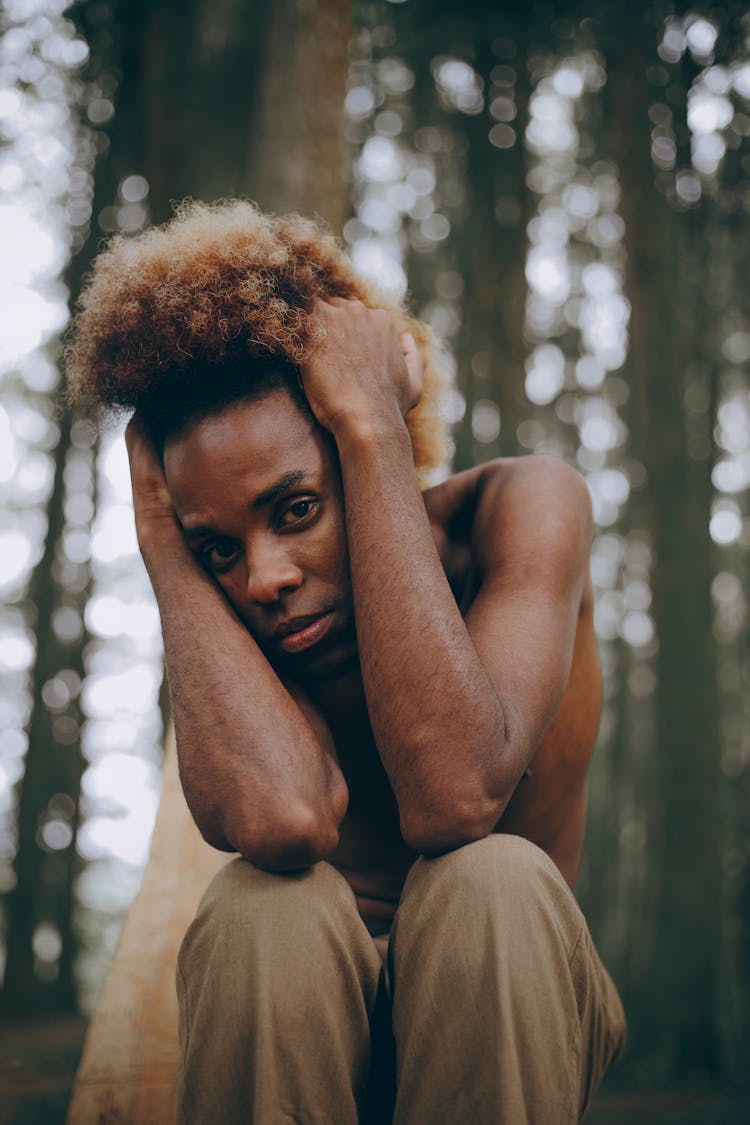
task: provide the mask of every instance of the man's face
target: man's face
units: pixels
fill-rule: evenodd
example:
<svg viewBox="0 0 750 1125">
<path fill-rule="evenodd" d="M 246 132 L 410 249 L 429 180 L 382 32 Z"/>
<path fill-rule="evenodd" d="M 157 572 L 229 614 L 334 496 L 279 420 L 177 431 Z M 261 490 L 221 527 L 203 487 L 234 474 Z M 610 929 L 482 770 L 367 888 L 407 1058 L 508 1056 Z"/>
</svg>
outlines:
<svg viewBox="0 0 750 1125">
<path fill-rule="evenodd" d="M 167 484 L 186 538 L 193 552 L 221 587 L 237 613 L 274 665 L 298 678 L 327 678 L 348 669 L 357 655 L 340 471 L 330 441 L 311 416 L 301 409 L 285 390 L 277 390 L 257 399 L 236 402 L 217 415 L 200 420 L 164 448 L 164 465 Z"/>
</svg>

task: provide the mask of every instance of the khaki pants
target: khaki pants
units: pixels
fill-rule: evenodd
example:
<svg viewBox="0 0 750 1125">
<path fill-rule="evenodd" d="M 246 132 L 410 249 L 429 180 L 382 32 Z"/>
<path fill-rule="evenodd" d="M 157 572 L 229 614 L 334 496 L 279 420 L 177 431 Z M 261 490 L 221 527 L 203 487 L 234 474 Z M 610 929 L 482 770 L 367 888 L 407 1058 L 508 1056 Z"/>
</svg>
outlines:
<svg viewBox="0 0 750 1125">
<path fill-rule="evenodd" d="M 177 982 L 180 1007 L 181 1069 L 178 1090 L 178 1121 L 184 1125 L 278 1125 L 346 1125 L 363 1122 L 403 1125 L 562 1125 L 579 1121 L 601 1077 L 623 1044 L 625 1021 L 619 997 L 595 950 L 581 911 L 553 862 L 533 844 L 516 836 L 494 835 L 440 857 L 417 860 L 408 876 L 390 938 L 372 939 L 360 917 L 349 884 L 326 862 L 292 876 L 268 874 L 239 859 L 226 866 L 210 884 L 180 951 Z M 386 965 L 378 951 L 387 944 Z"/>
</svg>

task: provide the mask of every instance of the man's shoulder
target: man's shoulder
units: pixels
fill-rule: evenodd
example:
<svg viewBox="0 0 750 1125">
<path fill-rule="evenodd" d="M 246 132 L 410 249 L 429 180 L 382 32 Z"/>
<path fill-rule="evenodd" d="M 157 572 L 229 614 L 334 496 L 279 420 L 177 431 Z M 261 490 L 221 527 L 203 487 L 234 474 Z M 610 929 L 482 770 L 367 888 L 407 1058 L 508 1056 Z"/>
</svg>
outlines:
<svg viewBox="0 0 750 1125">
<path fill-rule="evenodd" d="M 565 522 L 577 514 L 590 514 L 590 503 L 587 485 L 582 475 L 562 459 L 546 454 L 499 458 L 453 475 L 424 493 L 425 503 L 430 520 L 452 538 L 460 539 L 491 534 L 502 524 L 506 531 L 535 530 L 541 518 L 545 524 Z"/>
<path fill-rule="evenodd" d="M 479 588 L 493 589 L 504 596 L 509 591 L 555 589 L 564 593 L 587 575 L 593 531 L 593 519 L 587 483 L 580 473 L 561 459 L 545 455 L 500 458 L 454 476 L 424 494 L 435 542 L 445 570 L 460 605 L 469 605 Z"/>
</svg>

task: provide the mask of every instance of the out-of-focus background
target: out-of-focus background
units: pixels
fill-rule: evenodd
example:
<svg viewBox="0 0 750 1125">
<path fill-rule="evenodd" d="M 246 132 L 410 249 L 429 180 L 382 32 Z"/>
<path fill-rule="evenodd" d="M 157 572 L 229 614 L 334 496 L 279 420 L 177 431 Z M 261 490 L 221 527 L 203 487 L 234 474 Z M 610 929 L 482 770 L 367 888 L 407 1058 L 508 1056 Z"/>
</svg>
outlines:
<svg viewBox="0 0 750 1125">
<path fill-rule="evenodd" d="M 4 0 L 0 20 L 0 587 L 0 880 L 4 971 L 0 1017 L 0 1116 L 10 1122 L 60 1121 L 85 1022 L 96 1004 L 125 913 L 140 883 L 159 796 L 165 701 L 158 616 L 136 547 L 121 426 L 100 433 L 89 420 L 70 416 L 61 397 L 60 348 L 74 298 L 100 241 L 169 217 L 171 200 L 243 194 L 270 208 L 316 211 L 340 229 L 357 266 L 389 287 L 411 290 L 415 308 L 446 340 L 456 378 L 443 406 L 453 428 L 454 469 L 498 456 L 550 452 L 576 465 L 588 480 L 597 523 L 592 561 L 606 702 L 589 788 L 587 848 L 577 890 L 602 955 L 621 989 L 630 1020 L 630 1046 L 597 1101 L 591 1121 L 737 1122 L 750 1120 L 750 660 L 746 596 L 750 535 L 750 12 L 748 3 L 594 2 L 483 3 L 473 0 L 145 0 Z"/>
</svg>

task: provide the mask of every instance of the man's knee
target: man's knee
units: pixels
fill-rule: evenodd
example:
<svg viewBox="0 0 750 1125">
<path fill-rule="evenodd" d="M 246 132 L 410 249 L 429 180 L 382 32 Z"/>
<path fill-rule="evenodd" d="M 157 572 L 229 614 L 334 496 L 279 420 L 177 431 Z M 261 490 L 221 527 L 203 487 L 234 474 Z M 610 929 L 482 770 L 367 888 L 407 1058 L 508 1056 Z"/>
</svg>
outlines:
<svg viewBox="0 0 750 1125">
<path fill-rule="evenodd" d="M 239 857 L 224 866 L 209 884 L 183 942 L 182 954 L 195 943 L 216 942 L 220 944 L 237 941 L 249 946 L 258 941 L 275 943 L 277 949 L 288 941 L 298 945 L 335 925 L 338 919 L 356 914 L 356 904 L 351 891 L 341 876 L 327 864 L 321 863 L 300 872 L 277 874 L 261 870 Z"/>
<path fill-rule="evenodd" d="M 506 834 L 494 834 L 434 859 L 419 859 L 410 872 L 397 918 L 397 926 L 424 928 L 427 937 L 442 929 L 451 943 L 465 936 L 492 933 L 506 952 L 515 946 L 551 941 L 571 956 L 584 924 L 579 907 L 556 866 L 546 853 L 524 838 Z"/>
<path fill-rule="evenodd" d="M 322 862 L 298 872 L 274 873 L 261 870 L 242 858 L 236 858 L 221 869 L 208 886 L 198 909 L 198 913 L 228 913 L 233 921 L 240 924 L 247 921 L 248 916 L 263 915 L 272 905 L 274 916 L 280 919 L 288 911 L 293 914 L 303 905 L 307 911 L 315 910 L 317 906 L 325 910 L 345 908 L 355 901 L 344 879 L 328 864 Z"/>
<path fill-rule="evenodd" d="M 294 990 L 300 1002 L 327 988 L 332 974 L 354 992 L 363 993 L 365 1005 L 371 1006 L 377 989 L 381 962 L 360 917 L 352 891 L 340 874 L 323 862 L 298 873 L 276 874 L 262 871 L 240 858 L 222 868 L 210 884 L 182 943 L 178 959 L 178 991 L 181 997 L 198 996 L 210 1008 L 220 993 L 228 1005 L 246 1011 L 250 1004 L 256 1008 L 261 993 L 272 996 Z"/>
</svg>

